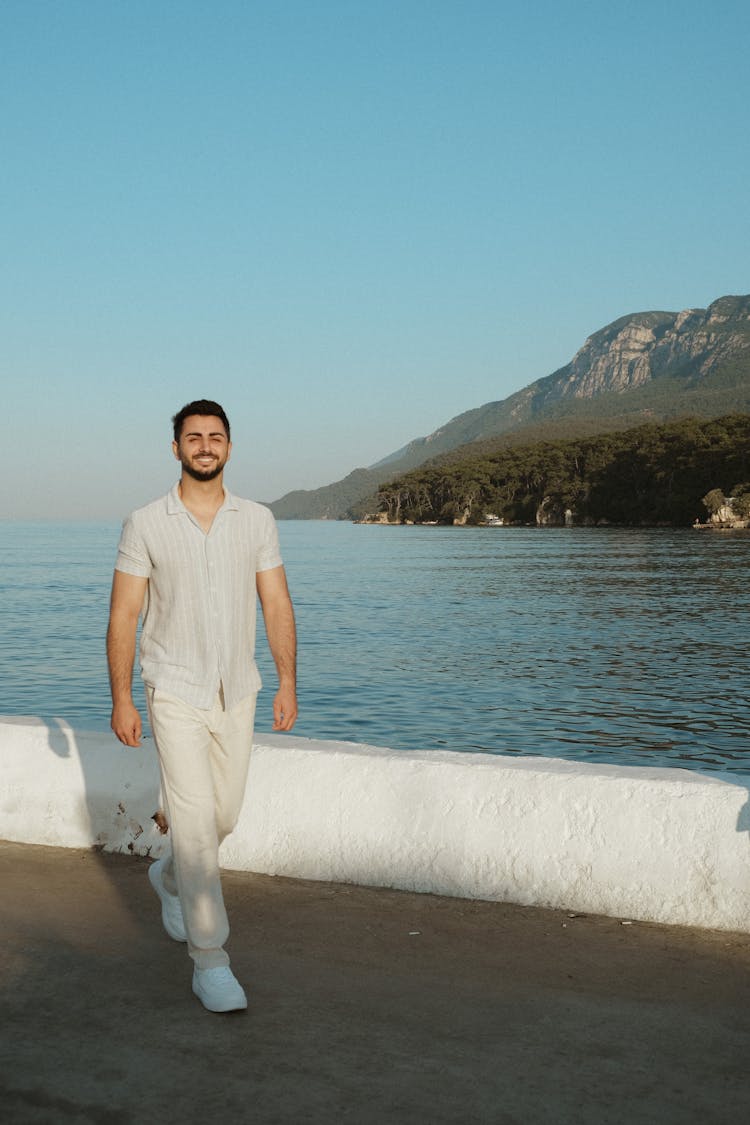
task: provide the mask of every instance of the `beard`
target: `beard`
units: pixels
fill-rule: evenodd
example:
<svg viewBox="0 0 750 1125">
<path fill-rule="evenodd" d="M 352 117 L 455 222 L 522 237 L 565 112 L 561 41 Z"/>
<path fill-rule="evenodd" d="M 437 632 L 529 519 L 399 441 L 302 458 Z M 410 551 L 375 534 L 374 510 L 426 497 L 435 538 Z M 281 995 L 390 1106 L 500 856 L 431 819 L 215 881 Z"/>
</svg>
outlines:
<svg viewBox="0 0 750 1125">
<path fill-rule="evenodd" d="M 193 479 L 200 482 L 208 482 L 218 477 L 223 470 L 226 461 L 217 460 L 215 465 L 211 468 L 203 469 L 196 468 L 187 458 L 181 457 L 180 460 L 184 472 Z"/>
</svg>

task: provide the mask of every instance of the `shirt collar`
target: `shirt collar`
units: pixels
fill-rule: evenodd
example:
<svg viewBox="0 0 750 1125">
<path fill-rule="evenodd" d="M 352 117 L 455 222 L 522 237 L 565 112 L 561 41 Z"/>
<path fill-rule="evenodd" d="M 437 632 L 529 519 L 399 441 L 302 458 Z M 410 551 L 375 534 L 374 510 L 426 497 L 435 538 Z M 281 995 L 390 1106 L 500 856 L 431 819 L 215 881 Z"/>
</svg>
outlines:
<svg viewBox="0 0 750 1125">
<path fill-rule="evenodd" d="M 170 515 L 183 513 L 189 514 L 187 509 L 181 499 L 179 493 L 179 482 L 177 482 L 167 495 L 167 511 Z M 224 487 L 224 500 L 218 512 L 229 510 L 238 510 L 239 505 L 235 497 Z"/>
</svg>

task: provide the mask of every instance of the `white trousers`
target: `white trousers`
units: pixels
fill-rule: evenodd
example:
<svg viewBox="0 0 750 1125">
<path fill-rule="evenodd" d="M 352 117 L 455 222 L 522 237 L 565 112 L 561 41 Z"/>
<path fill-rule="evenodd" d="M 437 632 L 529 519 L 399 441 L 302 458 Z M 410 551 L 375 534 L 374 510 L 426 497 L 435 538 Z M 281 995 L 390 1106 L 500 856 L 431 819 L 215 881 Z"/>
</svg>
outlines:
<svg viewBox="0 0 750 1125">
<path fill-rule="evenodd" d="M 188 950 L 198 969 L 229 965 L 229 959 L 223 947 L 230 933 L 222 894 L 218 858 L 219 845 L 232 831 L 242 809 L 252 744 L 256 698 L 255 693 L 231 711 L 224 710 L 221 692 L 210 710 L 199 709 L 149 686 L 146 692 L 150 723 L 159 759 L 161 777 L 172 848 L 164 870 L 164 889 L 179 895 L 188 937 Z"/>
</svg>

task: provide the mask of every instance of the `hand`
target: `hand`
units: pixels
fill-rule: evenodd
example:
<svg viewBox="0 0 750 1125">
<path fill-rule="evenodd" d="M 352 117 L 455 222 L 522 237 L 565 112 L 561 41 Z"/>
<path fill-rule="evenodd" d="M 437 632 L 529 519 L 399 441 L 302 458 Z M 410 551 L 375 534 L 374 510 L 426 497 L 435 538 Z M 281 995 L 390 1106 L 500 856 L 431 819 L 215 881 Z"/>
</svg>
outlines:
<svg viewBox="0 0 750 1125">
<path fill-rule="evenodd" d="M 112 711 L 111 728 L 119 740 L 124 744 L 131 747 L 137 747 L 141 745 L 142 724 L 141 716 L 132 701 L 115 704 Z"/>
<path fill-rule="evenodd" d="M 274 699 L 273 708 L 274 719 L 272 730 L 277 731 L 289 731 L 293 728 L 298 712 L 296 693 L 293 687 L 281 686 Z"/>
</svg>

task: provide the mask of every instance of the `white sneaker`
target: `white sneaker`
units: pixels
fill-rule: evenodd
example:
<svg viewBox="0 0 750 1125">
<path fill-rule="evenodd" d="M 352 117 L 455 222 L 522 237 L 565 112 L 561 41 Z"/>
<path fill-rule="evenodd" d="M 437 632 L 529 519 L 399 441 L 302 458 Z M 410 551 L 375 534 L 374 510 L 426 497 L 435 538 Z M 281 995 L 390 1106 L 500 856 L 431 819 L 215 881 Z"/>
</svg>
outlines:
<svg viewBox="0 0 750 1125">
<path fill-rule="evenodd" d="M 205 1008 L 212 1012 L 227 1012 L 247 1009 L 247 999 L 244 991 L 228 966 L 222 966 L 202 970 L 196 967 L 193 974 L 192 989 Z"/>
<path fill-rule="evenodd" d="M 160 859 L 151 864 L 148 871 L 148 877 L 162 904 L 162 922 L 167 933 L 175 940 L 181 942 L 187 942 L 187 934 L 179 897 L 168 892 L 165 888 L 163 882 L 163 869 L 166 859 Z"/>
</svg>

